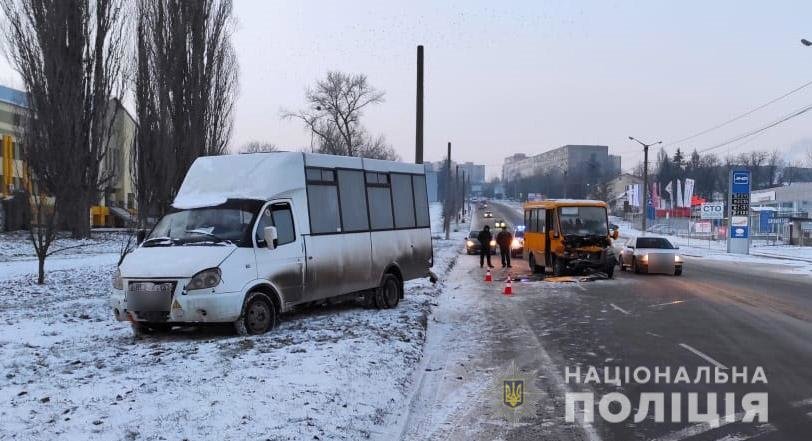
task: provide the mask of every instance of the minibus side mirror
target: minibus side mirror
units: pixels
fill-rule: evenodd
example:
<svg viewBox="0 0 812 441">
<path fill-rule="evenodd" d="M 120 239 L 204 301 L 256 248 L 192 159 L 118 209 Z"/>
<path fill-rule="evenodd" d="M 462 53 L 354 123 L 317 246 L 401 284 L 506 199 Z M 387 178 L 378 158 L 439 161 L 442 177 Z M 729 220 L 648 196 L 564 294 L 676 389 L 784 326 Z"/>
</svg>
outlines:
<svg viewBox="0 0 812 441">
<path fill-rule="evenodd" d="M 266 247 L 270 250 L 274 249 L 276 245 L 277 235 L 277 228 L 273 226 L 269 226 L 264 228 L 263 232 L 263 236 L 266 243 Z"/>
<path fill-rule="evenodd" d="M 145 229 L 138 229 L 136 232 L 136 244 L 139 245 L 144 242 L 147 232 Z"/>
</svg>

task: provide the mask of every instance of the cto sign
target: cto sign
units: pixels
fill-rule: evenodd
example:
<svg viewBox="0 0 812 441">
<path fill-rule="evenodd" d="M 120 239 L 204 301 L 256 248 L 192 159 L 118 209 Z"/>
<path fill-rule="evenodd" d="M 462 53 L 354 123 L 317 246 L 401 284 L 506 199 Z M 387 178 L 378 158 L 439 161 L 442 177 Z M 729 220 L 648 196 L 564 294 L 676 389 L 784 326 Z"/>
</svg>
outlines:
<svg viewBox="0 0 812 441">
<path fill-rule="evenodd" d="M 712 203 L 705 203 L 701 204 L 700 213 L 700 219 L 724 219 L 724 202 L 714 202 Z"/>
</svg>

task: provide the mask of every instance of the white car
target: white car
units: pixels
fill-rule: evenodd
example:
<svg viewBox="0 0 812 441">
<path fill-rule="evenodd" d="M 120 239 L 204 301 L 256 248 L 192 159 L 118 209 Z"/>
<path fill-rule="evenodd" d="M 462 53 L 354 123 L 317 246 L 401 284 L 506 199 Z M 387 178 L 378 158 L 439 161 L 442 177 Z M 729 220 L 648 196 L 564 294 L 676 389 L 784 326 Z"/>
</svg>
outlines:
<svg viewBox="0 0 812 441">
<path fill-rule="evenodd" d="M 628 269 L 637 273 L 645 272 L 648 273 L 657 273 L 672 274 L 679 277 L 682 274 L 683 266 L 683 259 L 678 253 L 679 248 L 672 245 L 668 239 L 660 237 L 638 237 L 629 239 L 620 256 L 620 267 L 622 271 Z"/>
</svg>

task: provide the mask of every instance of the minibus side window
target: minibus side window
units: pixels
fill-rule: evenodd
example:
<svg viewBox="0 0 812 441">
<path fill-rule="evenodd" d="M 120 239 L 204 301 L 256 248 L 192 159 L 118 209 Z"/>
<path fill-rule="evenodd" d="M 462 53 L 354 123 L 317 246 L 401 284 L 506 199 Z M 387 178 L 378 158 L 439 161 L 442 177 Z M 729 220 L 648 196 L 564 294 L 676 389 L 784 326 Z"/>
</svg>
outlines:
<svg viewBox="0 0 812 441">
<path fill-rule="evenodd" d="M 264 233 L 264 228 L 268 226 L 275 226 L 277 229 L 277 240 L 275 246 L 281 246 L 295 241 L 295 230 L 291 208 L 288 203 L 277 203 L 265 209 L 257 221 L 256 238 L 257 245 L 261 247 L 265 246 Z"/>
<path fill-rule="evenodd" d="M 526 228 L 526 231 L 531 232 L 533 231 L 532 226 L 530 222 L 531 218 L 532 210 L 525 210 L 524 215 L 524 224 Z"/>
<path fill-rule="evenodd" d="M 338 184 L 342 218 L 342 226 L 344 232 L 368 231 L 369 227 L 369 222 L 367 214 L 367 204 L 364 184 L 364 175 L 363 171 L 357 170 L 342 170 L 337 170 L 338 178 Z"/>
<path fill-rule="evenodd" d="M 392 173 L 391 178 L 392 195 L 394 210 L 395 228 L 411 228 L 415 227 L 415 222 L 414 199 L 412 185 L 411 175 L 397 174 Z"/>
<path fill-rule="evenodd" d="M 538 210 L 536 209 L 533 209 L 529 210 L 529 219 L 527 225 L 531 232 L 538 232 L 537 227 L 537 220 Z"/>
<path fill-rule="evenodd" d="M 388 175 L 382 173 L 366 172 L 368 203 L 371 226 L 371 230 L 386 230 L 394 228 L 391 193 L 389 182 Z"/>
<path fill-rule="evenodd" d="M 341 229 L 340 214 L 338 200 L 338 191 L 335 181 L 335 171 L 331 170 L 314 168 L 306 168 L 307 185 L 308 207 L 310 215 L 311 234 L 328 233 L 340 233 Z"/>
<path fill-rule="evenodd" d="M 536 219 L 536 231 L 544 233 L 546 230 L 546 209 L 542 208 L 537 210 Z"/>
<path fill-rule="evenodd" d="M 257 226 L 255 236 L 257 246 L 261 247 L 266 246 L 264 238 L 264 228 L 273 225 L 272 219 L 269 207 L 264 209 L 257 222 Z"/>
<path fill-rule="evenodd" d="M 414 197 L 416 220 L 417 227 L 429 227 L 430 223 L 428 203 L 427 195 L 426 180 L 425 176 L 421 175 L 412 176 L 414 192 Z"/>
<path fill-rule="evenodd" d="M 289 204 L 285 203 L 272 204 L 271 211 L 274 225 L 277 229 L 277 233 L 278 241 L 277 246 L 284 245 L 295 241 L 295 228 L 291 209 Z"/>
</svg>

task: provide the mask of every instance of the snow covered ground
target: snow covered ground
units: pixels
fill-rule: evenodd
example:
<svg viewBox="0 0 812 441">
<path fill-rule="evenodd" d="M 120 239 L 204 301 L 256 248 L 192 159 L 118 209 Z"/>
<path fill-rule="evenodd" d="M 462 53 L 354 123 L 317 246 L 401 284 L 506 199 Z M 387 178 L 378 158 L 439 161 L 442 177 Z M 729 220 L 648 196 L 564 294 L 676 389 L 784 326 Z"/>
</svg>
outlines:
<svg viewBox="0 0 812 441">
<path fill-rule="evenodd" d="M 444 285 L 432 286 L 426 279 L 407 283 L 405 298 L 396 310 L 367 310 L 353 304 L 306 309 L 284 316 L 279 328 L 263 336 L 235 337 L 229 327 L 190 329 L 134 340 L 128 325 L 114 321 L 107 305 L 108 291 L 121 238 L 117 236 L 99 238 L 63 258 L 55 256 L 47 261 L 47 285 L 36 286 L 36 262 L 23 235 L 0 235 L 0 420 L 0 439 L 359 439 L 385 437 L 386 428 L 396 422 L 413 386 L 414 370 L 423 355 L 427 321 Z M 431 206 L 434 241 L 435 271 L 442 279 L 454 265 L 461 243 L 456 233 L 449 242 L 439 238 L 439 206 Z"/>
</svg>

